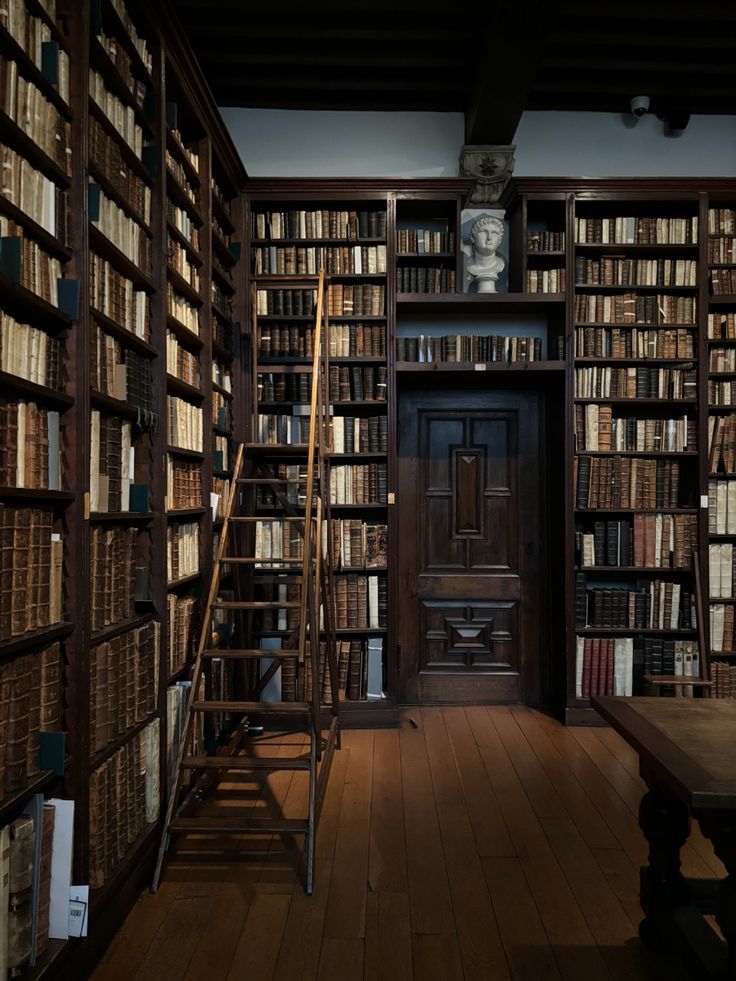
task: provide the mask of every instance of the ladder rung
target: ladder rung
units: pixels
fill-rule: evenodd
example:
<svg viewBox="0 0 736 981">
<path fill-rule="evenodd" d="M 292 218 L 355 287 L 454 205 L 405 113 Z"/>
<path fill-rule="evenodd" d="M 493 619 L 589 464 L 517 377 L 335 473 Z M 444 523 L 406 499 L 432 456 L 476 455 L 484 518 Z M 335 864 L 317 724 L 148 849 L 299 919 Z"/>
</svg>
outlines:
<svg viewBox="0 0 736 981">
<path fill-rule="evenodd" d="M 277 756 L 265 757 L 258 757 L 237 755 L 235 756 L 204 756 L 186 757 L 182 762 L 182 769 L 191 770 L 217 769 L 222 770 L 306 770 L 310 769 L 310 760 L 308 756 L 290 757 L 281 757 Z"/>
<path fill-rule="evenodd" d="M 277 702 L 213 701 L 197 702 L 192 705 L 193 710 L 199 712 L 241 712 L 262 715 L 275 714 L 284 715 L 306 715 L 311 713 L 312 709 L 311 703 L 303 702 Z"/>
<path fill-rule="evenodd" d="M 280 648 L 271 650 L 261 649 L 233 649 L 221 650 L 216 648 L 203 651 L 201 656 L 209 658 L 237 659 L 280 658 L 297 658 L 299 653 L 297 650 Z"/>
<path fill-rule="evenodd" d="M 307 833 L 309 828 L 308 821 L 297 819 L 290 819 L 270 817 L 258 818 L 251 817 L 242 819 L 242 823 L 238 823 L 232 818 L 223 818 L 219 820 L 211 817 L 181 817 L 175 819 L 169 827 L 169 832 L 184 834 L 202 834 L 206 835 L 251 833 L 276 834 L 294 834 Z"/>
<path fill-rule="evenodd" d="M 250 610 L 287 609 L 295 609 L 300 608 L 302 604 L 298 601 L 275 601 L 218 601 L 211 604 L 212 609 Z"/>
</svg>

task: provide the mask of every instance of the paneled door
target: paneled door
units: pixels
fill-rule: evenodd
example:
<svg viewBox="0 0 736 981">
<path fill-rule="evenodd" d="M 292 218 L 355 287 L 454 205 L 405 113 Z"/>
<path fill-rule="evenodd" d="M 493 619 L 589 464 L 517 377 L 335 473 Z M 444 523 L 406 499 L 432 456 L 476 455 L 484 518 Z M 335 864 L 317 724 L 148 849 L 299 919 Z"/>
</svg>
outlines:
<svg viewBox="0 0 736 981">
<path fill-rule="evenodd" d="M 540 687 L 539 643 L 543 635 L 542 576 L 544 553 L 541 542 L 545 466 L 540 458 L 539 396 L 533 392 L 510 390 L 409 390 L 399 397 L 398 565 L 398 634 L 400 646 L 401 699 L 409 703 L 538 702 Z"/>
</svg>

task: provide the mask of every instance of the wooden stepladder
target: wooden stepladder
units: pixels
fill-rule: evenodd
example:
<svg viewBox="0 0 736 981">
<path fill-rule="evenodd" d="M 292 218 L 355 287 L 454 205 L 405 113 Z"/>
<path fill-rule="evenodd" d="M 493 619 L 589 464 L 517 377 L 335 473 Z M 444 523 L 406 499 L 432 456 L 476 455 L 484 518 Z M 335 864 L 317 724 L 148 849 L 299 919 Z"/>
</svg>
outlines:
<svg viewBox="0 0 736 981">
<path fill-rule="evenodd" d="M 315 326 L 306 443 L 272 441 L 244 444 L 239 447 L 203 620 L 177 757 L 170 779 L 171 790 L 151 890 L 157 890 L 166 851 L 172 836 L 305 835 L 306 892 L 312 894 L 316 830 L 334 750 L 339 747 L 339 713 L 330 510 L 327 310 L 325 301 L 326 279 L 322 271 L 317 281 Z M 279 771 L 305 771 L 308 777 L 307 812 L 305 818 L 210 816 L 220 783 L 250 775 L 263 777 Z M 280 740 L 286 733 L 302 734 L 293 756 L 269 752 L 269 739 Z M 224 620 L 230 645 L 224 648 L 212 642 Z M 254 424 L 258 424 L 258 402 L 255 396 Z M 223 592 L 225 578 L 234 588 Z M 232 784 L 228 792 L 230 806 L 233 801 Z M 224 684 L 222 670 L 230 672 Z"/>
</svg>

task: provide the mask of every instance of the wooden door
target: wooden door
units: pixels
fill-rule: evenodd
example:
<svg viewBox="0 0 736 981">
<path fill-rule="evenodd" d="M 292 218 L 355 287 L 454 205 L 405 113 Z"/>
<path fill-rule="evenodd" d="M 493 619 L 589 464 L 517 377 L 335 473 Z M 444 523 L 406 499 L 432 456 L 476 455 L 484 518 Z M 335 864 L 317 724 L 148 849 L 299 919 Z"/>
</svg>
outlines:
<svg viewBox="0 0 736 981">
<path fill-rule="evenodd" d="M 535 392 L 471 389 L 462 390 L 408 391 L 399 397 L 398 589 L 398 634 L 400 646 L 400 694 L 403 701 L 423 703 L 540 701 L 540 641 L 543 597 L 542 576 L 544 553 L 541 540 L 545 467 L 540 455 L 540 398 Z"/>
</svg>

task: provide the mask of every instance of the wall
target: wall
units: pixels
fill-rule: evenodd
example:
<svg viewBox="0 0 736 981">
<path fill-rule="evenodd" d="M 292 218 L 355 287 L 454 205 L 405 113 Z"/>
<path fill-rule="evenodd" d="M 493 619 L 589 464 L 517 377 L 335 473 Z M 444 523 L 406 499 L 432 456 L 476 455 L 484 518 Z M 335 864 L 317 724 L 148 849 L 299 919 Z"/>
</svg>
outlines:
<svg viewBox="0 0 736 981">
<path fill-rule="evenodd" d="M 368 176 L 413 177 L 456 176 L 458 154 L 463 141 L 463 115 L 456 113 L 321 112 L 224 108 L 221 112 L 251 176 Z M 736 116 L 694 116 L 680 137 L 663 136 L 663 123 L 651 114 L 633 124 L 631 116 L 605 113 L 526 112 L 516 132 L 516 176 L 732 176 L 736 171 Z"/>
</svg>

